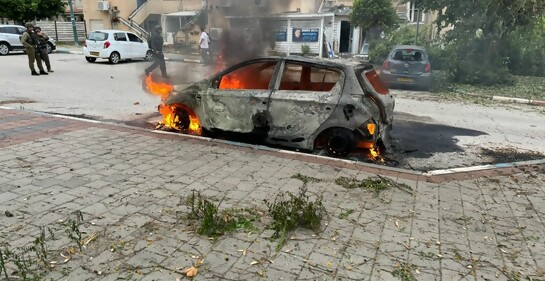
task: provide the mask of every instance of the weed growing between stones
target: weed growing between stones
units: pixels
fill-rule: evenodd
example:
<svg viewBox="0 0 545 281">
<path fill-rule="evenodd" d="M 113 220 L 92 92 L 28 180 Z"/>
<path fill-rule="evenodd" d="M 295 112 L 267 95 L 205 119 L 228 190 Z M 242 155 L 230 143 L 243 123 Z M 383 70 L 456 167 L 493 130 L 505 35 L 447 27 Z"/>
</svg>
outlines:
<svg viewBox="0 0 545 281">
<path fill-rule="evenodd" d="M 415 277 L 412 272 L 416 269 L 416 266 L 406 263 L 398 263 L 398 264 L 395 269 L 392 273 L 393 276 L 398 277 L 403 281 L 418 281 Z"/>
<path fill-rule="evenodd" d="M 67 234 L 69 239 L 73 241 L 78 245 L 80 252 L 82 251 L 83 243 L 82 234 L 79 229 L 79 227 L 81 224 L 83 220 L 83 215 L 81 211 L 77 211 L 73 214 L 75 215 L 75 219 L 70 218 L 68 221 L 67 229 L 65 231 Z"/>
<path fill-rule="evenodd" d="M 361 181 L 354 178 L 342 177 L 335 180 L 336 184 L 343 187 L 347 189 L 354 189 L 359 188 L 366 189 L 372 191 L 377 195 L 381 192 L 390 188 L 391 187 L 395 187 L 407 193 L 412 194 L 412 188 L 405 184 L 396 183 L 396 182 L 390 179 L 379 176 L 375 177 L 370 177 Z"/>
<path fill-rule="evenodd" d="M 317 178 L 311 177 L 298 173 L 298 174 L 292 176 L 291 178 L 300 180 L 301 181 L 302 181 L 305 186 L 309 183 L 317 183 L 323 181 Z"/>
<path fill-rule="evenodd" d="M 269 227 L 275 231 L 272 238 L 279 239 L 277 250 L 280 250 L 283 245 L 284 245 L 289 233 L 299 227 L 310 229 L 316 231 L 320 229 L 322 219 L 327 213 L 325 208 L 322 203 L 323 197 L 319 196 L 316 200 L 312 202 L 307 194 L 307 190 L 306 186 L 302 186 L 297 196 L 288 192 L 287 195 L 282 193 L 277 196 L 273 202 L 265 201 L 268 208 L 269 215 L 272 217 L 273 221 Z"/>
<path fill-rule="evenodd" d="M 32 246 L 18 247 L 12 250 L 9 245 L 4 245 L 0 250 L 0 274 L 4 276 L 9 281 L 9 275 L 7 267 L 10 263 L 17 268 L 12 275 L 16 275 L 18 279 L 26 281 L 36 281 L 41 280 L 44 271 L 49 269 L 48 254 L 46 243 L 48 238 L 46 234 L 48 232 L 54 240 L 54 235 L 51 229 L 44 227 L 40 227 L 40 232 L 38 237 L 33 242 Z"/>
<path fill-rule="evenodd" d="M 205 198 L 198 192 L 196 195 L 194 190 L 192 194 L 187 198 L 187 202 L 191 209 L 191 210 L 187 217 L 189 219 L 195 221 L 197 233 L 203 235 L 214 237 L 218 236 L 241 229 L 252 231 L 258 229 L 252 224 L 260 219 L 257 211 L 248 208 L 242 209 L 232 208 L 221 211 L 219 209 L 221 202 L 216 205 L 209 200 Z"/>
<path fill-rule="evenodd" d="M 350 215 L 356 211 L 353 209 L 349 209 L 344 211 L 343 211 L 338 215 L 339 219 L 345 219 Z"/>
</svg>

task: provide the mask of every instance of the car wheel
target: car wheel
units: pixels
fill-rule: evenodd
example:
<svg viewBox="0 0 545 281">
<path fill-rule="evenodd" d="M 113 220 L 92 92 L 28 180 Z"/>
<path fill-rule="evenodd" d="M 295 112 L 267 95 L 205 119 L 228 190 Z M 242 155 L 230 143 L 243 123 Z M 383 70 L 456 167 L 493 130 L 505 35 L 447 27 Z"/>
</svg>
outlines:
<svg viewBox="0 0 545 281">
<path fill-rule="evenodd" d="M 109 58 L 109 62 L 113 64 L 118 64 L 121 59 L 120 54 L 117 52 L 112 52 Z"/>
<path fill-rule="evenodd" d="M 4 56 L 8 54 L 9 54 L 9 45 L 6 43 L 0 43 L 0 55 Z"/>
<path fill-rule="evenodd" d="M 93 57 L 86 57 L 86 60 L 90 63 L 94 63 L 97 59 Z"/>
<path fill-rule="evenodd" d="M 151 51 L 147 51 L 146 55 L 144 59 L 146 61 L 152 61 L 153 59 L 153 52 Z"/>
<path fill-rule="evenodd" d="M 326 139 L 325 148 L 328 154 L 328 155 L 336 157 L 344 157 L 350 154 L 353 150 L 355 146 L 355 137 L 352 131 L 345 129 L 340 128 L 336 128 L 327 132 Z"/>
<path fill-rule="evenodd" d="M 53 44 L 49 42 L 47 44 L 47 50 L 48 54 L 52 53 L 53 49 Z"/>
</svg>

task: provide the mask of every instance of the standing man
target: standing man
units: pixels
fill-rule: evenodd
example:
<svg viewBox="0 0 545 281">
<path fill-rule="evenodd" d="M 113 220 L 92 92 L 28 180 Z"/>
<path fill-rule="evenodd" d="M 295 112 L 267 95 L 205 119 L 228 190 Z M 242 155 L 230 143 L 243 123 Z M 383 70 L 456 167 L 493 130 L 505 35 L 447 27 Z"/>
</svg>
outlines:
<svg viewBox="0 0 545 281">
<path fill-rule="evenodd" d="M 21 36 L 20 40 L 24 47 L 28 57 L 29 63 L 29 67 L 31 71 L 31 75 L 36 76 L 40 75 L 40 74 L 44 75 L 48 75 L 48 73 L 44 71 L 41 59 L 38 55 L 37 48 L 37 38 L 33 31 L 33 24 L 29 22 L 24 25 L 27 29 Z M 37 62 L 40 73 L 36 72 L 34 65 L 35 60 Z"/>
<path fill-rule="evenodd" d="M 49 39 L 49 37 L 43 33 L 40 27 L 35 27 L 34 30 L 37 40 L 38 52 L 39 56 L 44 63 L 45 61 L 45 64 L 47 68 L 47 72 L 54 72 L 51 68 L 50 60 L 49 59 L 47 46 Z"/>
<path fill-rule="evenodd" d="M 144 71 L 147 77 L 158 65 L 160 67 L 163 79 L 169 78 L 166 72 L 166 66 L 163 51 L 162 53 L 163 46 L 162 27 L 158 25 L 154 27 L 153 34 L 150 39 L 150 46 L 154 54 L 154 63 Z"/>
<path fill-rule="evenodd" d="M 205 28 L 201 27 L 201 33 L 199 45 L 200 50 L 203 63 L 203 64 L 208 65 L 209 63 L 209 46 L 210 40 L 208 35 L 205 31 Z"/>
</svg>

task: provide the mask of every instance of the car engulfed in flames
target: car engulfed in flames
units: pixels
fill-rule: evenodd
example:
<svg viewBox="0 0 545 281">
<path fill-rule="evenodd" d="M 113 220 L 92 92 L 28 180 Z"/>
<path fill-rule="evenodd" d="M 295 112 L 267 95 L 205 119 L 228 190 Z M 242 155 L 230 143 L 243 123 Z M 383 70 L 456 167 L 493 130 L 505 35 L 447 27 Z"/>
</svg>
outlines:
<svg viewBox="0 0 545 281">
<path fill-rule="evenodd" d="M 164 120 L 157 125 L 157 129 L 176 131 L 195 135 L 223 133 L 234 133 L 247 135 L 272 145 L 307 151 L 324 152 L 333 157 L 345 157 L 355 153 L 367 152 L 367 159 L 380 160 L 389 137 L 389 133 L 393 120 L 394 99 L 371 66 L 345 61 L 318 60 L 299 57 L 266 57 L 242 62 L 214 75 L 209 79 L 183 86 L 154 81 L 151 75 L 145 78 L 144 87 L 148 92 L 161 97 L 162 103 L 158 108 Z"/>
</svg>

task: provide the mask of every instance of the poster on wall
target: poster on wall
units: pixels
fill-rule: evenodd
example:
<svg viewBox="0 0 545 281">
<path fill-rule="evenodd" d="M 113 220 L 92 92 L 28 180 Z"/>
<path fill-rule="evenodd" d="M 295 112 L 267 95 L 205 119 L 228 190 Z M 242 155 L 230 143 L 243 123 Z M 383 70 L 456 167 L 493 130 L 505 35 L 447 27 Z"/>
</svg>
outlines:
<svg viewBox="0 0 545 281">
<path fill-rule="evenodd" d="M 293 28 L 292 41 L 295 42 L 318 42 L 319 40 L 319 29 L 309 29 L 297 28 Z"/>
<path fill-rule="evenodd" d="M 275 36 L 276 42 L 286 42 L 287 40 L 287 30 L 278 30 L 280 31 L 276 31 Z"/>
</svg>

